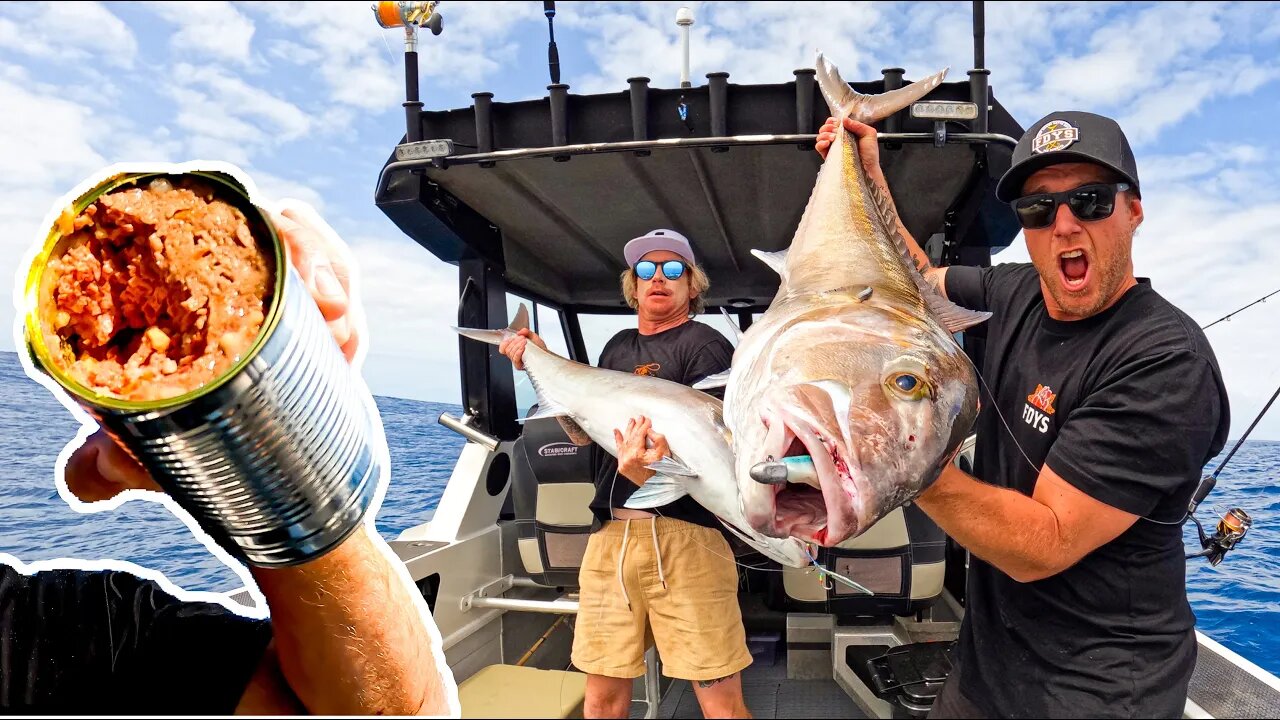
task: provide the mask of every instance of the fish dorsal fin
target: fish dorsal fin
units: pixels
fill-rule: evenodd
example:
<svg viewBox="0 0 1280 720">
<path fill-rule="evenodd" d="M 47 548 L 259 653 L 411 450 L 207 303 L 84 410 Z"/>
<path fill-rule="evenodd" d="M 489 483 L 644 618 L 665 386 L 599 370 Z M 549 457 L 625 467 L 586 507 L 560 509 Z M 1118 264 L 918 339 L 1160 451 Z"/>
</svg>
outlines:
<svg viewBox="0 0 1280 720">
<path fill-rule="evenodd" d="M 990 317 L 992 313 L 967 310 L 949 301 L 925 278 L 917 267 L 899 227 L 899 220 L 891 199 L 883 193 L 876 182 L 868 182 L 867 187 L 875 208 L 905 267 L 906 273 L 910 276 L 929 310 L 948 332 L 955 333 L 983 322 Z"/>
<path fill-rule="evenodd" d="M 627 509 L 645 510 L 662 507 L 678 500 L 689 493 L 680 481 L 662 474 L 656 474 L 650 478 L 633 493 L 623 505 Z"/>
<path fill-rule="evenodd" d="M 743 334 L 737 323 L 725 308 L 721 306 L 720 310 L 728 325 L 734 338 L 735 342 L 740 342 Z"/>
<path fill-rule="evenodd" d="M 950 68 L 945 68 L 941 71 L 902 88 L 875 95 L 864 95 L 853 90 L 851 86 L 841 78 L 838 69 L 819 51 L 816 63 L 816 75 L 819 86 L 828 104 L 831 114 L 840 122 L 847 116 L 866 124 L 872 124 L 907 107 L 927 94 L 939 85 Z"/>
<path fill-rule="evenodd" d="M 503 340 L 516 334 L 521 330 L 529 327 L 529 314 L 527 308 L 524 304 L 520 304 L 519 309 L 508 327 L 504 329 L 496 330 L 477 328 L 466 328 L 455 326 L 450 326 L 454 331 L 463 336 L 482 342 L 495 345 L 500 344 Z"/>
<path fill-rule="evenodd" d="M 751 254 L 763 261 L 772 269 L 780 275 L 785 282 L 786 276 L 786 260 L 788 249 L 772 252 L 763 251 L 758 249 L 751 249 Z"/>
</svg>

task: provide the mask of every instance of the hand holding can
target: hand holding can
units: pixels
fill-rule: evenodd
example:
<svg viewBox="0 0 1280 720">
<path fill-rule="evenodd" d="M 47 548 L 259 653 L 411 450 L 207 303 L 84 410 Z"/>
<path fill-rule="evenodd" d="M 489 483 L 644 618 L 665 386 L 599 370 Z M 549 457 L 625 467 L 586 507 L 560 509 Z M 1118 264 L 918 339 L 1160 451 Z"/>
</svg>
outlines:
<svg viewBox="0 0 1280 720">
<path fill-rule="evenodd" d="M 80 498 L 101 499 L 154 480 L 225 549 L 250 564 L 266 567 L 292 565 L 326 554 L 359 525 L 372 500 L 386 461 L 372 446 L 376 409 L 346 363 L 359 355 L 345 254 L 325 238 L 323 220 L 303 210 L 273 217 L 251 202 L 243 186 L 226 173 L 131 173 L 108 179 L 80 197 L 56 222 L 31 266 L 26 287 L 26 338 L 35 365 L 58 383 L 147 472 L 139 474 L 97 437 L 68 462 L 68 488 Z"/>
</svg>

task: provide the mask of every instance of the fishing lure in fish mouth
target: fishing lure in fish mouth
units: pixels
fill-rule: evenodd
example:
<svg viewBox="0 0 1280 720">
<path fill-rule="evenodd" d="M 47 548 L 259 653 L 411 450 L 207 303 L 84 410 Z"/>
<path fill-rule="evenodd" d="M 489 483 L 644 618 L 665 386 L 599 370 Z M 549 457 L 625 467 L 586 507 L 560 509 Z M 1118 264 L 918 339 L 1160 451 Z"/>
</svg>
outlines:
<svg viewBox="0 0 1280 720">
<path fill-rule="evenodd" d="M 752 479 L 759 483 L 771 485 L 784 485 L 788 483 L 800 483 L 807 484 L 817 487 L 819 482 L 817 469 L 813 462 L 812 456 L 789 456 L 778 459 L 770 457 L 764 462 L 759 463 L 751 468 L 750 473 Z"/>
</svg>

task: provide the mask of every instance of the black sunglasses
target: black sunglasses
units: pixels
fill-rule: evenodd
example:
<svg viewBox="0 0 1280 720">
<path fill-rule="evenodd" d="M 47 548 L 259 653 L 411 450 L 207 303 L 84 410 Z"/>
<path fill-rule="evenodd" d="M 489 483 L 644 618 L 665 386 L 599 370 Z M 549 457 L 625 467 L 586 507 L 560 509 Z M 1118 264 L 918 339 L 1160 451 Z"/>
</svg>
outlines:
<svg viewBox="0 0 1280 720">
<path fill-rule="evenodd" d="M 1114 210 L 1117 192 L 1131 189 L 1129 183 L 1089 184 L 1070 190 L 1053 193 L 1039 193 L 1015 199 L 1010 203 L 1024 229 L 1038 229 L 1048 227 L 1053 224 L 1056 218 L 1059 204 L 1066 204 L 1078 220 L 1085 221 L 1098 221 L 1110 217 Z"/>
<path fill-rule="evenodd" d="M 661 263 L 663 275 L 669 280 L 679 279 L 683 274 L 686 268 L 686 264 L 679 260 L 669 260 Z M 652 261 L 643 260 L 635 264 L 633 270 L 639 279 L 647 281 L 652 279 L 657 272 L 658 264 Z"/>
</svg>

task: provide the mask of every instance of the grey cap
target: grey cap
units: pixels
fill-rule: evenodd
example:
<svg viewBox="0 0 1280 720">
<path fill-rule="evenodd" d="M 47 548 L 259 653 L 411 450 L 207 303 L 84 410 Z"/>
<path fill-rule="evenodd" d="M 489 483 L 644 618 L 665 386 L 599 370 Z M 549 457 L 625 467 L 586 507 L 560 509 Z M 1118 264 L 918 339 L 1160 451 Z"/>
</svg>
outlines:
<svg viewBox="0 0 1280 720">
<path fill-rule="evenodd" d="M 1101 165 L 1115 171 L 1130 184 L 1135 195 L 1140 196 L 1137 168 L 1133 153 L 1124 133 L 1115 120 L 1095 114 L 1081 111 L 1060 111 L 1049 114 L 1032 125 L 1022 137 L 1013 153 L 1011 167 L 1000 180 L 996 189 L 997 198 L 1006 203 L 1022 196 L 1024 181 L 1038 170 L 1053 164 L 1072 162 L 1086 162 Z"/>
<path fill-rule="evenodd" d="M 687 238 L 674 230 L 664 229 L 655 229 L 645 235 L 629 241 L 624 248 L 624 256 L 628 267 L 634 266 L 647 253 L 657 250 L 666 250 L 675 253 L 691 263 L 696 262 L 691 246 Z"/>
</svg>

